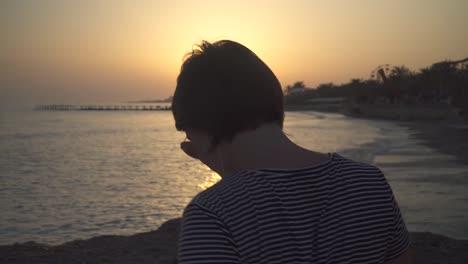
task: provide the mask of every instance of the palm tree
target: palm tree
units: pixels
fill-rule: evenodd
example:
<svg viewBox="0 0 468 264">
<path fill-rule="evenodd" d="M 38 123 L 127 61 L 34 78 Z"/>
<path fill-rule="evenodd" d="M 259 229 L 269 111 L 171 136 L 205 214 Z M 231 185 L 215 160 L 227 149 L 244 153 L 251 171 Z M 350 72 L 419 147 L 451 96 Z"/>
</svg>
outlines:
<svg viewBox="0 0 468 264">
<path fill-rule="evenodd" d="M 392 68 L 389 78 L 391 79 L 402 80 L 407 78 L 411 76 L 412 74 L 411 70 L 405 66 L 403 65 L 399 66 L 396 66 Z"/>
<path fill-rule="evenodd" d="M 305 85 L 303 81 L 298 81 L 293 84 L 293 88 L 305 88 Z"/>
<path fill-rule="evenodd" d="M 390 99 L 394 103 L 401 103 L 402 95 L 406 92 L 409 85 L 409 81 L 413 74 L 410 69 L 403 65 L 399 66 L 396 66 L 391 69 L 387 86 Z"/>
</svg>

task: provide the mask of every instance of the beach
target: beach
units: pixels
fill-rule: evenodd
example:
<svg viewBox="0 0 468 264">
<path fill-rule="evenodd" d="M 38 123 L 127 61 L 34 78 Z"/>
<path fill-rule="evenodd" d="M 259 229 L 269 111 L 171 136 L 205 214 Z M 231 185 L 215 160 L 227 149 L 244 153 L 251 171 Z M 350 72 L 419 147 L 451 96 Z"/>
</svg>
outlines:
<svg viewBox="0 0 468 264">
<path fill-rule="evenodd" d="M 103 233 L 112 235 L 105 235 L 101 233 L 81 239 L 74 238 L 62 243 L 49 243 L 38 240 L 28 242 L 12 243 L 0 246 L 0 263 L 175 263 L 177 248 L 177 235 L 180 219 L 176 217 L 168 217 L 168 221 L 163 221 L 157 230 L 147 231 L 136 231 L 124 234 L 113 232 Z M 468 143 L 465 125 L 459 123 L 429 122 L 399 122 L 399 128 L 378 123 L 380 130 L 390 129 L 387 134 L 392 135 L 402 133 L 415 140 L 421 142 L 436 153 L 423 153 L 429 157 L 440 153 L 452 156 L 459 167 L 468 165 L 465 150 Z M 465 239 L 466 235 L 459 235 L 464 238 L 453 236 L 439 235 L 446 232 L 434 228 L 434 224 L 426 228 L 432 232 L 423 232 L 409 228 L 411 235 L 411 242 L 415 263 L 468 263 L 468 240 Z M 392 141 L 390 148 L 382 153 L 376 154 L 377 159 L 390 176 L 397 175 L 394 171 L 399 171 L 401 167 L 395 166 L 401 163 L 419 171 L 420 166 L 430 166 L 431 160 L 426 160 L 416 166 L 419 161 L 402 162 L 401 158 L 408 158 L 407 154 L 401 154 L 409 149 L 415 152 L 419 151 L 411 146 L 394 146 Z M 301 113 L 297 115 L 290 113 L 290 129 L 298 140 L 301 133 L 308 130 L 301 130 L 307 114 L 313 116 L 315 122 L 326 120 L 328 125 L 332 124 L 338 126 L 351 122 L 355 126 L 366 124 L 366 120 L 359 119 L 345 120 L 336 114 L 324 115 L 312 113 Z M 347 153 L 359 157 L 361 152 L 368 155 L 368 150 L 376 151 L 381 147 L 373 145 L 389 142 L 378 140 L 367 144 L 357 144 L 355 149 L 350 149 Z M 408 185 L 407 180 L 403 181 L 390 177 L 390 181 L 399 191 L 402 185 Z M 393 157 L 396 152 L 400 153 L 399 160 L 388 163 L 389 157 Z M 412 226 L 419 226 L 408 216 L 408 223 Z M 456 234 L 465 227 L 461 226 L 460 229 L 452 230 L 452 234 Z M 179 204 L 185 203 L 189 200 L 188 196 L 182 199 Z M 315 141 L 302 141 L 310 145 L 315 145 Z M 121 222 L 116 222 L 114 229 L 108 230 L 117 230 Z M 147 134 L 153 134 L 153 128 L 148 128 Z M 154 196 L 146 196 L 141 198 L 147 200 Z M 319 128 L 324 130 L 331 131 L 328 127 Z M 180 212 L 180 208 L 176 209 L 175 216 Z M 308 125 L 317 125 L 323 123 L 310 123 Z M 402 140 L 399 136 L 391 140 Z M 432 204 L 427 210 L 434 210 Z M 44 231 L 44 238 L 50 234 Z M 403 193 L 396 197 L 405 197 Z M 449 167 L 452 163 L 443 164 Z M 198 174 L 203 171 L 193 171 Z M 402 210 L 412 210 L 408 207 Z M 323 148 L 330 148 L 327 144 Z M 193 163 L 186 166 L 193 167 Z M 142 211 L 148 210 L 142 207 Z M 388 136 L 384 133 L 383 138 Z M 365 160 L 366 156 L 360 157 Z M 429 205 L 434 202 L 428 201 Z M 301 139 L 306 140 L 306 136 Z"/>
<path fill-rule="evenodd" d="M 454 156 L 461 164 L 468 164 L 468 124 L 461 122 L 427 122 L 409 122 L 404 124 L 413 132 L 412 136 L 421 140 L 427 145 L 443 153 Z"/>
<path fill-rule="evenodd" d="M 335 262 L 381 261 L 396 252 L 403 233 L 415 263 L 468 263 L 468 29 L 466 25 L 468 1 L 209 1 L 193 3 L 182 1 L 13 1 L 0 1 L 2 45 L 0 49 L 0 209 L 0 263 L 177 263 L 177 254 L 186 241 L 178 242 L 181 224 L 192 204 L 203 194 L 219 189 L 223 196 L 208 195 L 206 200 L 222 209 L 210 207 L 224 225 L 240 257 L 276 263 Z M 196 228 L 182 232 L 199 237 L 201 243 L 187 238 L 187 253 L 179 254 L 195 262 L 206 254 L 196 247 L 207 247 L 207 240 L 213 237 L 202 218 L 196 218 Z M 208 257 L 212 263 L 225 251 L 220 243 L 214 243 L 219 249 Z"/>
</svg>

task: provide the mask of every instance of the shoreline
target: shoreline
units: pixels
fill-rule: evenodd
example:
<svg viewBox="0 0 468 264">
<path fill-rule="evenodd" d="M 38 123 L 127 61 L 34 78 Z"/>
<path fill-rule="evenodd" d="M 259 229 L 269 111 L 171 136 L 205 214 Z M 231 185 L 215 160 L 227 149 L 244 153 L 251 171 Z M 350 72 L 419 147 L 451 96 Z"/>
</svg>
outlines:
<svg viewBox="0 0 468 264">
<path fill-rule="evenodd" d="M 437 122 L 419 121 L 409 122 L 402 123 L 402 125 L 408 127 L 411 132 L 411 136 L 422 141 L 422 143 L 444 154 L 447 154 L 455 157 L 457 162 L 468 165 L 468 154 L 466 151 L 468 148 L 468 124 L 460 122 L 455 122 L 441 121 Z"/>
<path fill-rule="evenodd" d="M 334 113 L 341 114 L 347 117 L 355 119 L 379 120 L 393 122 L 410 129 L 410 137 L 420 140 L 425 145 L 444 154 L 454 156 L 456 161 L 461 164 L 468 165 L 468 154 L 466 150 L 468 149 L 468 122 L 464 120 L 460 117 L 456 118 L 452 116 L 446 119 L 411 119 L 403 120 L 377 115 L 353 115 L 345 114 L 342 108 L 334 106 L 327 106 L 300 105 L 285 107 L 285 111 L 290 111 L 294 112 L 299 111 L 312 111 L 328 113 Z"/>
<path fill-rule="evenodd" d="M 58 245 L 52 246 L 33 242 L 17 243 L 10 245 L 0 245 L 0 263 L 7 263 L 132 263 L 150 263 L 171 264 L 176 263 L 177 241 L 180 223 L 180 217 L 165 222 L 156 230 L 127 236 L 105 235 L 83 240 L 75 240 Z M 461 263 L 468 263 L 468 240 L 459 240 L 436 234 L 425 232 L 410 232 L 411 238 L 411 248 L 414 263 Z"/>
<path fill-rule="evenodd" d="M 33 242 L 17 243 L 5 245 L 0 245 L 0 263 L 174 263 L 177 250 L 177 235 L 180 219 L 173 219 L 163 223 L 157 230 L 127 236 L 107 235 L 94 237 L 87 239 L 74 240 L 57 245 L 49 245 Z M 465 123 L 450 121 L 403 121 L 379 118 L 354 117 L 350 115 L 350 118 L 390 121 L 409 128 L 410 136 L 421 141 L 421 143 L 432 148 L 436 151 L 454 156 L 460 164 L 468 164 L 468 132 L 468 127 Z M 414 263 L 468 263 L 468 240 L 461 240 L 429 232 L 411 232 L 411 247 L 415 252 Z M 340 113 L 335 111 L 320 111 L 316 109 L 299 109 L 295 111 L 310 111 Z"/>
</svg>

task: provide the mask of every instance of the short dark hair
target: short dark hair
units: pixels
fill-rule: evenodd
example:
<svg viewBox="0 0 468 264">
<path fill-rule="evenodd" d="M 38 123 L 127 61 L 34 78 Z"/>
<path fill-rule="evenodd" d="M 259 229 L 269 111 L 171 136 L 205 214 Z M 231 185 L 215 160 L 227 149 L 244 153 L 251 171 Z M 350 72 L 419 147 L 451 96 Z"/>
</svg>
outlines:
<svg viewBox="0 0 468 264">
<path fill-rule="evenodd" d="M 194 49 L 186 55 L 179 74 L 171 108 L 175 121 L 177 131 L 185 131 L 189 128 L 205 132 L 213 137 L 212 145 L 209 151 L 213 150 L 220 142 L 224 140 L 231 142 L 235 135 L 240 132 L 253 129 L 264 123 L 277 123 L 283 130 L 284 114 L 284 97 L 280 82 L 268 66 L 253 52 L 246 47 L 236 42 L 228 40 L 222 40 L 212 43 L 204 41 Z"/>
</svg>

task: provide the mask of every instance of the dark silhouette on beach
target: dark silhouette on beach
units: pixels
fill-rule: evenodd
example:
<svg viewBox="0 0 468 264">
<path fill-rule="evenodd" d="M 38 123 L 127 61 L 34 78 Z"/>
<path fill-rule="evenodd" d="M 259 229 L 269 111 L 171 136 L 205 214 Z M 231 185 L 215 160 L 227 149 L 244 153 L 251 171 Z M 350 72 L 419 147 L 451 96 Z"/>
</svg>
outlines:
<svg viewBox="0 0 468 264">
<path fill-rule="evenodd" d="M 358 263 L 405 264 L 410 263 L 410 236 L 390 186 L 381 170 L 373 165 L 355 161 L 333 152 L 323 153 L 302 147 L 291 140 L 283 130 L 284 120 L 284 95 L 278 79 L 265 63 L 253 52 L 241 44 L 227 39 L 211 43 L 204 41 L 186 56 L 182 65 L 172 103 L 172 110 L 177 130 L 185 133 L 188 141 L 180 142 L 181 150 L 191 157 L 200 161 L 220 175 L 222 179 L 212 186 L 196 195 L 184 209 L 178 240 L 177 261 L 182 264 L 209 263 Z M 300 89 L 305 85 L 299 81 L 295 86 Z"/>
</svg>

